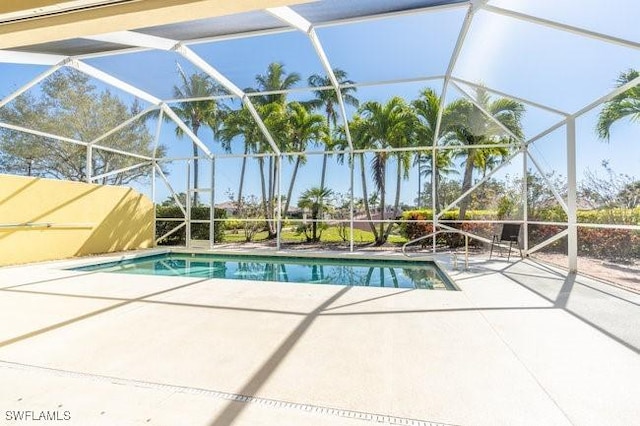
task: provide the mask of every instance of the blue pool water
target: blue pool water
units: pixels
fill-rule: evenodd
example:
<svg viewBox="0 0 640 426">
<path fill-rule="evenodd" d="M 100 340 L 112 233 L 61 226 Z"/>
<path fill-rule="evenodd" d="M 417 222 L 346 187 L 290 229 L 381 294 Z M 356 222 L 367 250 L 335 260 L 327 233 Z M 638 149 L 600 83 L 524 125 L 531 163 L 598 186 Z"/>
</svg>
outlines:
<svg viewBox="0 0 640 426">
<path fill-rule="evenodd" d="M 340 259 L 289 257 L 168 253 L 116 262 L 105 263 L 75 268 L 74 270 L 185 277 L 211 278 L 315 284 L 425 289 L 456 290 L 454 285 L 435 263 L 423 261 Z"/>
</svg>

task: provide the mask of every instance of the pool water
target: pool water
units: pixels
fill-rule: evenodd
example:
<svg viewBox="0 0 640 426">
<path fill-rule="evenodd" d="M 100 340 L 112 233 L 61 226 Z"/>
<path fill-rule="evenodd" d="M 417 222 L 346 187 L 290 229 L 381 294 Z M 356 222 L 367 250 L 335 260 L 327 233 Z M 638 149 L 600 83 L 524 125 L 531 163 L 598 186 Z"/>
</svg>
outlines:
<svg viewBox="0 0 640 426">
<path fill-rule="evenodd" d="M 422 261 L 339 259 L 290 257 L 169 253 L 75 268 L 74 270 L 152 275 L 226 279 L 314 284 L 426 289 L 455 290 L 455 286 L 435 263 Z"/>
</svg>

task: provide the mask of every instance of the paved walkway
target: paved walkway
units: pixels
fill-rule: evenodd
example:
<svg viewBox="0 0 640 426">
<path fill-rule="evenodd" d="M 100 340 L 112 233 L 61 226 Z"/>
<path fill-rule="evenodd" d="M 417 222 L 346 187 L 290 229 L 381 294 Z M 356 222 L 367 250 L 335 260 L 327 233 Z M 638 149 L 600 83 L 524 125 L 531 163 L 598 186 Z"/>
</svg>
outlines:
<svg viewBox="0 0 640 426">
<path fill-rule="evenodd" d="M 462 291 L 457 292 L 303 285 L 127 275 L 65 271 L 66 262 L 0 269 L 0 422 L 20 412 L 71 417 L 59 424 L 150 425 L 356 425 L 369 423 L 422 425 L 441 424 L 470 425 L 630 425 L 640 418 L 640 296 L 528 260 L 507 262 L 501 259 L 492 261 L 474 260 L 469 271 L 448 270 Z"/>
</svg>

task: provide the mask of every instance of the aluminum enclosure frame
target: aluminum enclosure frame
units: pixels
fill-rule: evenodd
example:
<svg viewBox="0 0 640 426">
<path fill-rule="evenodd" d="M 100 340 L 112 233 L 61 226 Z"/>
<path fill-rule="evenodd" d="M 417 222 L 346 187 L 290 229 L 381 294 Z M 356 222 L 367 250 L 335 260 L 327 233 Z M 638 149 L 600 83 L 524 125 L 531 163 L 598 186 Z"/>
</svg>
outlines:
<svg viewBox="0 0 640 426">
<path fill-rule="evenodd" d="M 189 237 L 191 226 L 189 196 L 185 207 L 180 203 L 174 190 L 159 166 L 159 162 L 184 160 L 177 158 L 157 159 L 155 155 L 161 135 L 160 124 L 156 130 L 154 156 L 150 157 L 102 146 L 98 143 L 148 113 L 159 112 L 159 123 L 164 114 L 176 123 L 211 162 L 211 204 L 215 202 L 215 164 L 217 159 L 231 158 L 235 156 L 214 154 L 171 109 L 170 104 L 189 100 L 170 99 L 162 100 L 82 61 L 86 58 L 115 55 L 152 49 L 176 52 L 224 86 L 232 95 L 219 97 L 238 97 L 252 115 L 274 153 L 245 156 L 254 158 L 273 156 L 278 165 L 276 181 L 278 203 L 281 203 L 281 163 L 284 156 L 319 154 L 334 154 L 338 151 L 323 151 L 299 153 L 281 152 L 250 98 L 266 92 L 245 93 L 190 49 L 189 45 L 233 38 L 250 37 L 296 30 L 306 34 L 332 84 L 328 87 L 313 90 L 335 90 L 349 149 L 343 152 L 350 157 L 350 250 L 353 251 L 354 207 L 354 155 L 363 153 L 353 148 L 342 92 L 343 88 L 393 84 L 411 81 L 444 80 L 440 94 L 441 104 L 445 99 L 451 85 L 473 102 L 473 98 L 459 84 L 463 84 L 475 88 L 481 87 L 489 92 L 510 98 L 560 116 L 561 120 L 528 140 L 520 140 L 520 149 L 446 208 L 450 209 L 518 155 L 523 154 L 523 173 L 527 173 L 529 160 L 540 173 L 568 217 L 566 230 L 530 248 L 526 230 L 529 223 L 525 207 L 523 222 L 525 229 L 524 250 L 526 254 L 532 253 L 564 236 L 568 236 L 568 267 L 571 272 L 577 272 L 577 230 L 578 226 L 593 227 L 635 229 L 640 230 L 640 226 L 620 226 L 577 223 L 576 133 L 575 128 L 576 119 L 621 93 L 640 84 L 640 77 L 595 100 L 574 113 L 569 113 L 550 105 L 546 105 L 502 92 L 459 78 L 455 74 L 455 67 L 475 15 L 480 10 L 536 25 L 543 26 L 635 50 L 640 50 L 640 43 L 490 5 L 487 0 L 469 1 L 372 16 L 365 16 L 329 22 L 311 23 L 287 6 L 266 10 L 287 24 L 288 28 L 204 39 L 183 41 L 157 37 L 131 31 L 93 36 L 88 38 L 130 46 L 121 50 L 74 57 L 12 51 L 0 51 L 0 62 L 47 65 L 51 67 L 0 101 L 1 108 L 51 75 L 64 67 L 70 67 L 143 100 L 151 105 L 138 114 L 91 141 L 82 141 L 7 123 L 0 123 L 1 127 L 54 140 L 86 146 L 87 181 L 92 182 L 103 177 L 140 167 L 148 167 L 152 175 L 152 193 L 155 201 L 157 176 L 164 182 L 186 217 L 170 234 L 185 226 Z M 367 82 L 342 86 L 335 77 L 330 59 L 326 54 L 315 29 L 410 14 L 437 12 L 457 8 L 467 8 L 445 75 L 417 78 Z M 545 176 L 544 170 L 528 148 L 531 144 L 563 126 L 566 130 L 566 138 L 568 193 L 566 201 Z M 95 175 L 91 169 L 91 161 L 94 150 L 103 150 L 142 160 L 132 166 Z M 442 116 L 442 108 L 438 116 L 434 139 L 430 145 L 405 149 L 384 149 L 386 153 L 432 149 L 432 170 L 436 169 L 437 151 L 451 148 L 438 145 Z M 277 248 L 280 248 L 281 207 L 277 209 Z M 216 221 L 212 213 L 210 220 L 210 243 L 213 248 L 213 229 Z M 433 225 L 438 227 L 442 212 L 433 218 Z M 436 188 L 432 185 L 432 203 L 435 203 Z M 489 120 L 498 121 L 480 107 Z M 281 92 L 286 93 L 309 89 L 298 88 Z M 522 194 L 527 195 L 526 181 L 522 188 Z M 192 158 L 187 158 L 187 171 Z M 432 246 L 435 252 L 435 237 Z"/>
</svg>

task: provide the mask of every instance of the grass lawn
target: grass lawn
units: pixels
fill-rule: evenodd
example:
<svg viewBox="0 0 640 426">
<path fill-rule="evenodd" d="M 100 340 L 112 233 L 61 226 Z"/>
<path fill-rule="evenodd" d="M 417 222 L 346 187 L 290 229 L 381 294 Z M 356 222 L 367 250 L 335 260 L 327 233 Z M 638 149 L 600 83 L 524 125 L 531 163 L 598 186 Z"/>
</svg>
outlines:
<svg viewBox="0 0 640 426">
<path fill-rule="evenodd" d="M 321 242 L 328 243 L 339 243 L 344 241 L 339 234 L 337 227 L 330 227 L 323 231 L 321 237 Z M 282 241 L 289 242 L 304 242 L 306 239 L 304 234 L 298 234 L 289 228 L 284 228 L 281 235 Z M 354 243 L 371 243 L 375 240 L 372 232 L 354 229 Z M 234 231 L 225 231 L 224 238 L 224 242 L 245 242 L 244 234 L 242 230 L 238 230 L 236 234 Z M 408 240 L 400 235 L 389 235 L 388 243 L 400 244 L 404 243 Z M 255 242 L 266 241 L 268 233 L 266 231 L 257 233 L 252 240 Z M 347 229 L 347 243 L 349 240 L 349 232 Z"/>
</svg>

